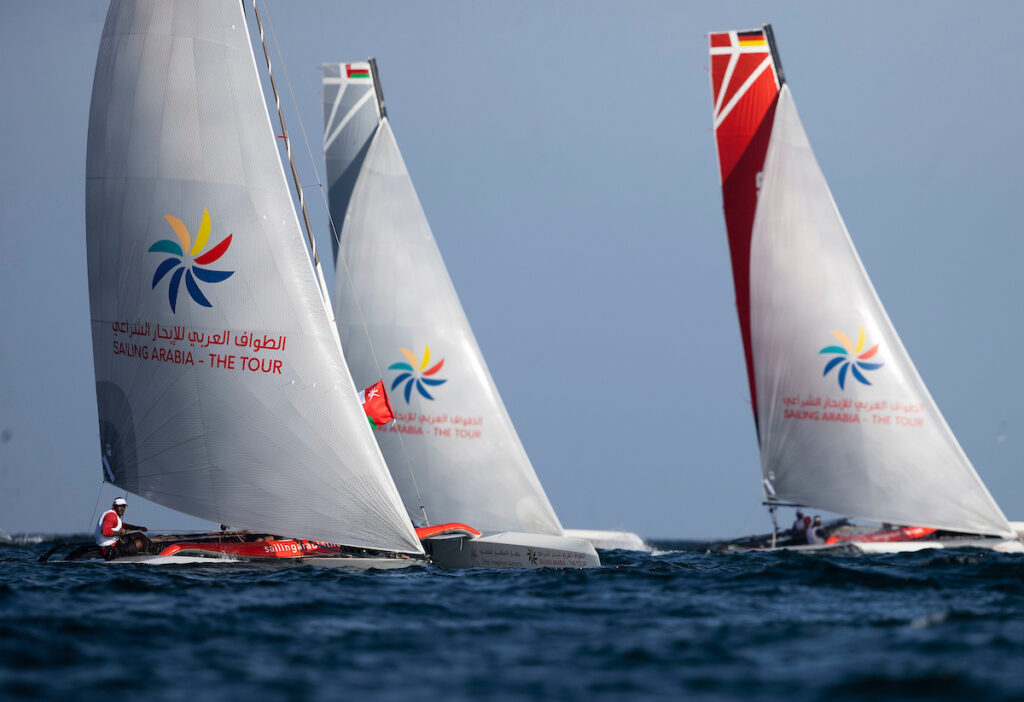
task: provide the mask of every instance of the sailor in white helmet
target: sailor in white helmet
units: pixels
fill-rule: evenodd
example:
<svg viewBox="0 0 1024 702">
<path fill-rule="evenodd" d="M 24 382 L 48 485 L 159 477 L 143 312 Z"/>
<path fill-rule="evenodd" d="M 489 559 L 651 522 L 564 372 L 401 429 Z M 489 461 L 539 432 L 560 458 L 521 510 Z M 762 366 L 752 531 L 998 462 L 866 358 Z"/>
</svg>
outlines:
<svg viewBox="0 0 1024 702">
<path fill-rule="evenodd" d="M 124 497 L 117 497 L 113 502 L 111 508 L 100 516 L 95 529 L 94 535 L 95 541 L 105 559 L 110 560 L 125 556 L 136 555 L 140 553 L 159 553 L 159 549 L 145 536 L 141 532 L 149 531 L 146 527 L 128 524 L 121 520 L 128 505 Z"/>
</svg>

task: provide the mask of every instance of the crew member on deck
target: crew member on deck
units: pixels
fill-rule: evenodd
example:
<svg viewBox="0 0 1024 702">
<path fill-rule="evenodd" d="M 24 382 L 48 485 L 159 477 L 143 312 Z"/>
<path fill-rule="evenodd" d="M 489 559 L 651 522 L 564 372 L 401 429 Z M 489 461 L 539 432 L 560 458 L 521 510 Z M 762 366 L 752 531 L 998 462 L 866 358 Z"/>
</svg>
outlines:
<svg viewBox="0 0 1024 702">
<path fill-rule="evenodd" d="M 796 518 L 791 527 L 790 531 L 792 539 L 794 543 L 801 544 L 805 542 L 805 538 L 806 526 L 804 522 L 804 515 L 799 509 L 796 513 Z"/>
<path fill-rule="evenodd" d="M 125 498 L 119 497 L 113 501 L 111 509 L 102 514 L 96 526 L 94 537 L 104 558 L 109 561 L 120 557 L 136 555 L 140 553 L 155 554 L 161 550 L 151 542 L 142 532 L 148 531 L 147 527 L 128 524 L 121 521 L 127 506 Z"/>
<path fill-rule="evenodd" d="M 826 540 L 824 533 L 822 530 L 822 521 L 820 515 L 815 515 L 813 522 L 806 532 L 806 540 L 808 544 L 823 544 Z"/>
</svg>

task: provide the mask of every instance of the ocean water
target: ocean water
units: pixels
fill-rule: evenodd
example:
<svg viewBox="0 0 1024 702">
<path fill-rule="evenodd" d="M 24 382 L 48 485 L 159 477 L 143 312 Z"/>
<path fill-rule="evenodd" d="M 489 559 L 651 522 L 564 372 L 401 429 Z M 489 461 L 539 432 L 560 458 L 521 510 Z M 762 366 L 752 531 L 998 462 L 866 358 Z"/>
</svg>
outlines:
<svg viewBox="0 0 1024 702">
<path fill-rule="evenodd" d="M 151 700 L 548 700 L 995 700 L 1024 699 L 1024 556 L 975 551 L 938 551 L 858 557 L 777 553 L 709 554 L 685 544 L 662 544 L 656 553 L 602 552 L 605 567 L 586 571 L 445 571 L 429 566 L 359 573 L 305 567 L 108 565 L 100 563 L 36 563 L 49 543 L 0 544 L 0 699 Z"/>
</svg>

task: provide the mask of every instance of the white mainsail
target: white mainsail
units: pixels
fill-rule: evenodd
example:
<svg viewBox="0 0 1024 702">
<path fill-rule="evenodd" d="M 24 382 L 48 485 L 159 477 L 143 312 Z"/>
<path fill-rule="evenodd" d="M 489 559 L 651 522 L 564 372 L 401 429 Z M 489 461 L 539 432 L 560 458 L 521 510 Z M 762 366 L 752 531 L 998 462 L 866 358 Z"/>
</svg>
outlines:
<svg viewBox="0 0 1024 702">
<path fill-rule="evenodd" d="M 748 354 L 767 497 L 861 518 L 964 532 L 1012 536 L 1013 530 L 957 442 L 917 372 L 875 292 L 850 239 L 799 120 L 788 86 L 783 82 L 767 30 L 712 34 L 713 86 L 716 96 L 715 124 L 741 325 Z M 753 207 L 753 222 L 745 218 Z"/>
<path fill-rule="evenodd" d="M 763 470 L 779 498 L 863 518 L 970 532 L 1013 535 L 1012 529 L 963 452 L 924 385 L 865 273 L 802 128 L 787 84 L 781 87 L 754 223 L 751 251 L 751 320 Z"/>
<path fill-rule="evenodd" d="M 383 375 L 399 422 L 375 433 L 409 510 L 418 510 L 417 488 L 432 522 L 462 521 L 486 531 L 513 531 L 561 535 L 562 529 L 522 445 L 491 376 L 452 283 L 387 120 L 384 116 L 373 136 L 345 213 L 331 209 L 336 226 L 343 222 L 335 290 L 335 307 L 341 338 L 355 379 L 367 386 Z M 334 182 L 328 161 L 328 180 Z"/>
<path fill-rule="evenodd" d="M 165 506 L 212 521 L 277 534 L 408 553 L 423 553 L 364 415 L 301 235 L 265 104 L 244 13 L 238 0 L 114 0 L 109 9 L 97 62 L 89 124 L 86 206 L 89 288 L 104 476 L 120 487 Z"/>
</svg>

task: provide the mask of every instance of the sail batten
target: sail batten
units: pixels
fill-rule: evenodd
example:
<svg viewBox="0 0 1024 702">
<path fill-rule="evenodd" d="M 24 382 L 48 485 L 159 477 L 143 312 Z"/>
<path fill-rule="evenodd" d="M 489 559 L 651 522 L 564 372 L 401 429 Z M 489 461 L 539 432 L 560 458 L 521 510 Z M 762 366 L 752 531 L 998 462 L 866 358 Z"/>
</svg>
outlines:
<svg viewBox="0 0 1024 702">
<path fill-rule="evenodd" d="M 723 173 L 728 161 L 747 165 L 733 168 L 723 179 L 723 198 L 762 461 L 762 479 L 773 500 L 805 505 L 849 516 L 885 522 L 933 527 L 952 531 L 1009 536 L 1014 532 L 957 442 L 912 363 L 882 305 L 859 258 L 799 120 L 788 85 L 782 82 L 775 93 L 745 94 L 746 114 L 764 114 L 733 134 L 717 134 Z M 716 34 L 720 56 L 728 57 L 727 47 L 738 48 L 735 32 L 727 38 Z M 725 79 L 712 81 L 716 91 L 729 90 Z M 748 46 L 758 46 L 755 32 L 749 32 Z"/>
<path fill-rule="evenodd" d="M 91 109 L 87 158 L 86 228 L 93 343 L 104 472 L 115 484 L 160 504 L 207 520 L 293 538 L 307 538 L 382 550 L 423 553 L 356 398 L 354 386 L 306 248 L 276 146 L 244 14 L 237 0 L 113 2 L 110 7 L 98 57 Z"/>
<path fill-rule="evenodd" d="M 343 223 L 335 299 L 342 341 L 355 378 L 368 386 L 380 378 L 374 356 L 376 351 L 398 421 L 375 433 L 410 513 L 418 510 L 417 486 L 432 522 L 460 521 L 485 531 L 511 531 L 561 535 L 563 530 L 522 445 L 483 358 L 417 196 L 386 116 L 372 134 L 345 210 L 336 209 L 332 198 L 332 218 Z M 328 153 L 328 179 L 333 182 L 332 161 Z"/>
</svg>

